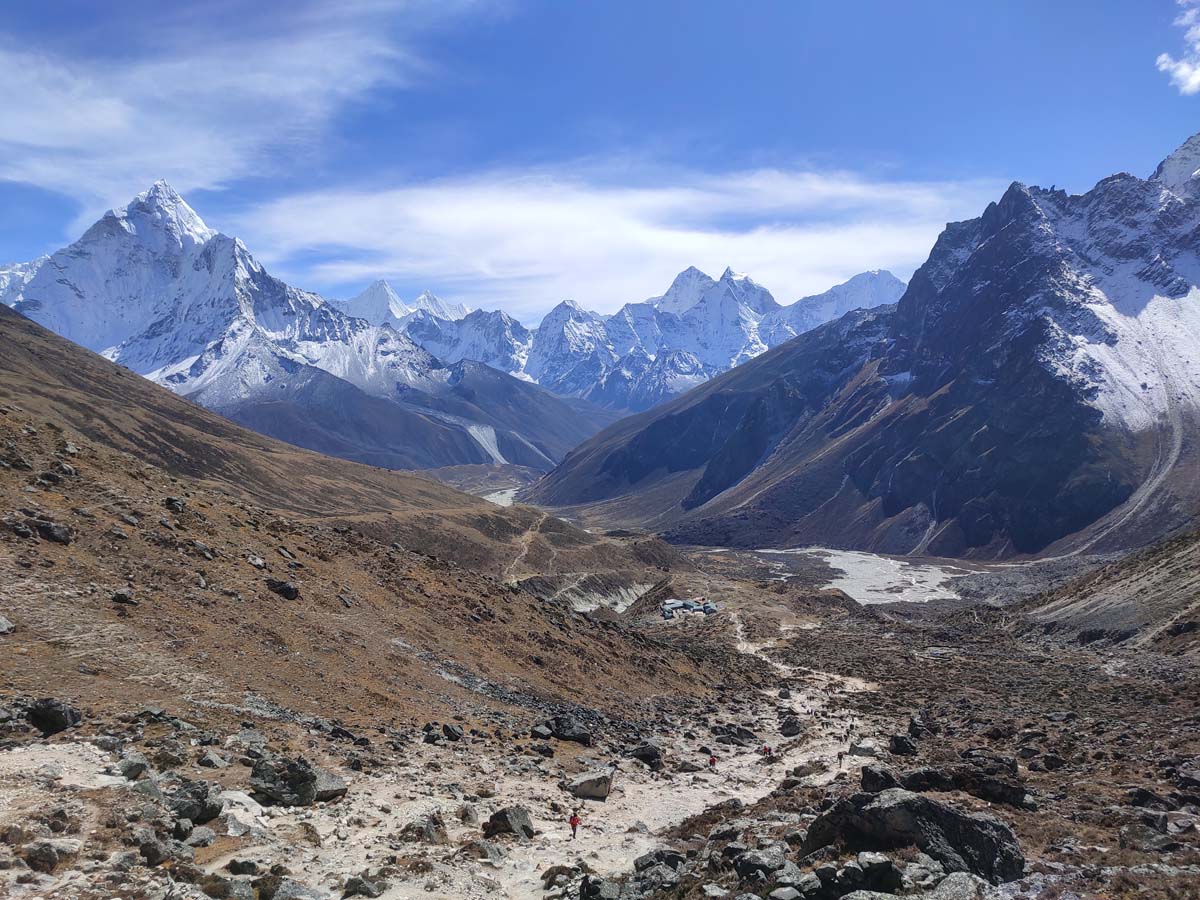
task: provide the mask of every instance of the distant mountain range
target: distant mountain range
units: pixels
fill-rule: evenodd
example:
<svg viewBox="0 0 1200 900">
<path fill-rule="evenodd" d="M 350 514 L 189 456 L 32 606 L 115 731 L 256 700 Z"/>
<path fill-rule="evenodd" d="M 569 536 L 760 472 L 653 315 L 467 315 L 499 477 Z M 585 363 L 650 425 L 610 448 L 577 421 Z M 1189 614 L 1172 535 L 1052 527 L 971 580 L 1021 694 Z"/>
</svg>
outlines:
<svg viewBox="0 0 1200 900">
<path fill-rule="evenodd" d="M 647 409 L 846 312 L 896 302 L 906 285 L 887 271 L 864 272 L 822 294 L 805 298 L 789 306 L 779 306 L 769 291 L 746 276 L 727 270 L 717 281 L 693 267 L 679 274 L 665 294 L 642 302 L 626 304 L 610 316 L 589 311 L 568 300 L 555 307 L 535 329 L 528 328 L 504 312 L 450 307 L 426 292 L 411 305 L 404 304 L 386 282 L 377 282 L 342 308 L 375 324 L 395 324 L 415 342 L 445 362 L 473 359 L 523 379 L 533 381 L 559 395 L 580 398 L 612 410 L 637 411 Z"/>
<path fill-rule="evenodd" d="M 986 557 L 1133 547 L 1194 521 L 1200 505 L 1200 139 L 1198 134 L 1163 162 L 1149 179 L 1118 173 L 1079 196 L 1015 183 L 977 219 L 948 225 L 896 304 L 848 313 L 641 415 L 626 418 L 588 441 L 526 493 L 535 502 L 572 511 L 591 525 L 635 525 L 665 532 L 676 541 L 699 544 L 779 547 L 812 543 L 887 552 Z M 658 306 L 686 306 L 707 284 L 693 273 Z"/>
<path fill-rule="evenodd" d="M 169 185 L 158 182 L 123 209 L 110 211 L 72 245 L 40 260 L 0 271 L 0 300 L 52 330 L 253 429 L 311 449 L 389 468 L 417 468 L 476 463 L 510 463 L 546 470 L 575 444 L 612 420 L 614 415 L 582 401 L 559 398 L 547 390 L 466 359 L 444 364 L 388 322 L 371 323 L 269 275 L 240 240 L 212 231 Z M 416 310 L 396 305 L 377 288 L 349 304 L 408 316 Z M 425 298 L 419 311 L 455 312 Z"/>
<path fill-rule="evenodd" d="M 681 273 L 665 294 L 604 317 L 564 301 L 531 330 L 502 311 L 472 310 L 426 292 L 406 304 L 386 281 L 376 281 L 355 298 L 334 302 L 292 287 L 268 274 L 241 241 L 216 232 L 166 182 L 158 182 L 123 209 L 111 210 L 72 245 L 33 262 L 0 268 L 0 301 L 54 331 L 250 428 L 304 447 L 392 469 L 503 462 L 548 471 L 570 449 L 624 412 L 647 409 L 851 308 L 892 302 L 904 284 L 886 272 L 865 273 L 825 293 L 783 308 L 754 280 L 727 270 L 718 281 L 693 268 Z"/>
</svg>

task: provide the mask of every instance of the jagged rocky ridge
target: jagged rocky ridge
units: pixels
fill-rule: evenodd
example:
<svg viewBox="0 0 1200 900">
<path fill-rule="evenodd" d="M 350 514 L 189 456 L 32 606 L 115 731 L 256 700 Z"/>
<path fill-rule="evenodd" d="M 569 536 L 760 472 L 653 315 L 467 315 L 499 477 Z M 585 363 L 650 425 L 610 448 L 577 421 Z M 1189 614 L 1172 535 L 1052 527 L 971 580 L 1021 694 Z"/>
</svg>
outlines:
<svg viewBox="0 0 1200 900">
<path fill-rule="evenodd" d="M 394 468 L 505 462 L 545 469 L 613 416 L 579 401 L 565 401 L 540 388 L 467 361 L 444 364 L 387 322 L 374 323 L 348 315 L 317 295 L 290 286 L 268 274 L 240 240 L 215 232 L 166 183 L 158 182 L 123 209 L 108 212 L 75 243 L 37 262 L 4 270 L 0 277 L 4 303 L 60 334 L 251 428 L 296 444 L 351 459 Z M 426 296 L 421 307 L 447 313 L 448 307 Z"/>
<path fill-rule="evenodd" d="M 1149 180 L 1119 173 L 1079 196 L 1015 183 L 977 219 L 948 225 L 897 305 L 848 314 L 644 415 L 623 421 L 581 446 L 528 494 L 539 503 L 581 507 L 597 521 L 653 526 L 684 542 L 762 547 L 817 543 L 901 553 L 1000 556 L 1051 551 L 1108 550 L 1142 544 L 1194 519 L 1200 497 L 1196 454 L 1200 399 L 1200 143 L 1197 135 L 1166 160 Z"/>
</svg>

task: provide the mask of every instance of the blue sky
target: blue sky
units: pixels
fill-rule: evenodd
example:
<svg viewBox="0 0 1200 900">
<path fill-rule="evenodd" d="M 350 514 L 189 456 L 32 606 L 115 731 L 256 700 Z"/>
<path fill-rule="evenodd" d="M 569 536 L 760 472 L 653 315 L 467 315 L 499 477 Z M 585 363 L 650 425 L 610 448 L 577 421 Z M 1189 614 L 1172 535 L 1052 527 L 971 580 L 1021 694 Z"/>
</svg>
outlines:
<svg viewBox="0 0 1200 900">
<path fill-rule="evenodd" d="M 0 78 L 6 98 L 0 122 L 0 260 L 20 261 L 64 245 L 109 206 L 122 204 L 157 178 L 171 180 L 212 227 L 237 235 L 280 277 L 330 296 L 349 296 L 375 277 L 388 277 L 405 297 L 427 287 L 450 299 L 508 309 L 529 322 L 565 296 L 605 311 L 664 290 L 674 273 L 693 263 L 717 275 L 726 265 L 751 273 L 786 303 L 870 267 L 890 268 L 905 277 L 922 261 L 945 220 L 974 216 L 1013 179 L 1081 191 L 1114 170 L 1148 174 L 1160 158 L 1200 128 L 1200 13 L 1196 0 L 941 2 L 523 2 L 351 0 L 336 4 L 215 1 L 180 11 L 147 2 L 16 2 L 0 27 Z"/>
</svg>

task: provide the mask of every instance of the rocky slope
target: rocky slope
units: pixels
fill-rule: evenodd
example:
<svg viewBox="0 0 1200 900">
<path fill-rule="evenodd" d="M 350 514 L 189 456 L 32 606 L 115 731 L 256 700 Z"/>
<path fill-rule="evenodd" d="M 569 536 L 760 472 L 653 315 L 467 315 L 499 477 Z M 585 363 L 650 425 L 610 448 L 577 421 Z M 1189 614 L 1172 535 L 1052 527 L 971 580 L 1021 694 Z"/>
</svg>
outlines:
<svg viewBox="0 0 1200 900">
<path fill-rule="evenodd" d="M 948 556 L 1103 551 L 1137 546 L 1191 522 L 1200 506 L 1200 431 L 1200 214 L 1195 137 L 1147 179 L 1121 173 L 1079 196 L 1015 184 L 978 219 L 949 225 L 897 304 L 824 325 L 646 414 L 625 420 L 581 446 L 527 496 L 610 525 L 634 522 L 668 532 L 676 541 L 744 546 L 813 544 Z"/>
<path fill-rule="evenodd" d="M 1164 652 L 1193 652 L 1200 644 L 1200 536 L 1193 531 L 1126 556 L 1023 604 L 1022 611 L 1043 632 L 1081 643 L 1119 644 L 1123 646 L 1151 648 Z"/>
<path fill-rule="evenodd" d="M 250 427 L 296 444 L 377 465 L 408 468 L 495 462 L 548 468 L 569 449 L 613 417 L 579 402 L 566 402 L 535 386 L 473 366 L 446 366 L 389 324 L 394 313 L 413 314 L 407 307 L 391 309 L 386 284 L 351 303 L 383 315 L 376 323 L 349 316 L 313 293 L 298 290 L 270 276 L 240 241 L 212 231 L 168 185 L 160 182 L 124 209 L 109 212 L 78 241 L 37 264 L 8 270 L 4 299 L 17 310 L 58 333 Z M 447 315 L 454 313 L 434 298 L 423 296 L 417 306 Z"/>
</svg>

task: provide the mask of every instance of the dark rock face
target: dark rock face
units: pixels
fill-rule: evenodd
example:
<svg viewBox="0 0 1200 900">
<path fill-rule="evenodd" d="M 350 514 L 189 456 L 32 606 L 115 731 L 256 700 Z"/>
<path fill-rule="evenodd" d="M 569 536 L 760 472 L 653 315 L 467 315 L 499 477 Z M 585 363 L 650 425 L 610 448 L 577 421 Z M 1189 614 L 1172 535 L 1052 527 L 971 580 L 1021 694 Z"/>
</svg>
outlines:
<svg viewBox="0 0 1200 900">
<path fill-rule="evenodd" d="M 45 737 L 78 725 L 82 722 L 82 715 L 77 709 L 62 701 L 51 698 L 43 698 L 35 701 L 27 708 L 26 717 L 30 724 L 39 729 Z"/>
<path fill-rule="evenodd" d="M 491 816 L 483 826 L 484 837 L 493 837 L 499 834 L 513 834 L 520 838 L 528 839 L 533 837 L 535 833 L 530 816 L 527 810 L 518 806 L 510 806 L 499 810 Z"/>
<path fill-rule="evenodd" d="M 186 819 L 195 824 L 201 824 L 211 821 L 221 814 L 223 805 L 220 795 L 220 788 L 216 785 L 203 781 L 186 781 L 167 798 L 169 807 L 178 819 Z"/>
<path fill-rule="evenodd" d="M 647 742 L 633 748 L 627 755 L 642 762 L 653 771 L 661 771 L 664 765 L 662 750 L 658 745 L 652 742 Z"/>
<path fill-rule="evenodd" d="M 894 771 L 875 765 L 867 765 L 862 768 L 861 775 L 861 787 L 864 792 L 874 794 L 901 785 Z"/>
<path fill-rule="evenodd" d="M 783 868 L 786 859 L 782 851 L 778 849 L 768 849 L 766 850 L 753 850 L 740 854 L 734 861 L 734 866 L 740 879 L 746 880 L 760 873 L 768 877 Z"/>
<path fill-rule="evenodd" d="M 268 589 L 287 600 L 294 600 L 298 598 L 300 594 L 300 589 L 294 582 L 275 579 L 267 579 L 266 584 Z"/>
<path fill-rule="evenodd" d="M 38 521 L 35 526 L 38 533 L 44 540 L 65 545 L 71 543 L 74 539 L 74 534 L 71 528 L 64 524 L 51 521 Z"/>
<path fill-rule="evenodd" d="M 917 747 L 915 741 L 907 735 L 898 734 L 890 736 L 889 743 L 889 750 L 892 754 L 902 756 L 912 756 L 917 754 Z"/>
<path fill-rule="evenodd" d="M 301 806 L 313 804 L 317 798 L 317 771 L 303 758 L 288 760 L 265 755 L 255 763 L 251 773 L 250 785 L 253 792 L 265 802 L 289 806 Z"/>
<path fill-rule="evenodd" d="M 935 768 L 921 768 L 902 774 L 898 780 L 901 787 L 915 792 L 960 790 L 985 800 L 1021 808 L 1033 808 L 1033 803 L 1023 785 L 994 775 L 990 775 L 972 766 L 960 765 Z"/>
<path fill-rule="evenodd" d="M 585 746 L 591 746 L 593 739 L 591 731 L 574 717 L 569 715 L 559 715 L 544 723 L 543 727 L 550 735 L 558 740 L 579 743 Z"/>
<path fill-rule="evenodd" d="M 1014 880 L 1024 872 L 1024 860 L 1015 836 L 1008 826 L 991 816 L 964 813 L 937 801 L 895 787 L 876 795 L 859 795 L 838 801 L 811 824 L 801 853 L 810 853 L 830 844 L 839 844 L 854 850 L 876 850 L 915 845 L 950 871 L 967 871 L 996 883 Z"/>
</svg>

